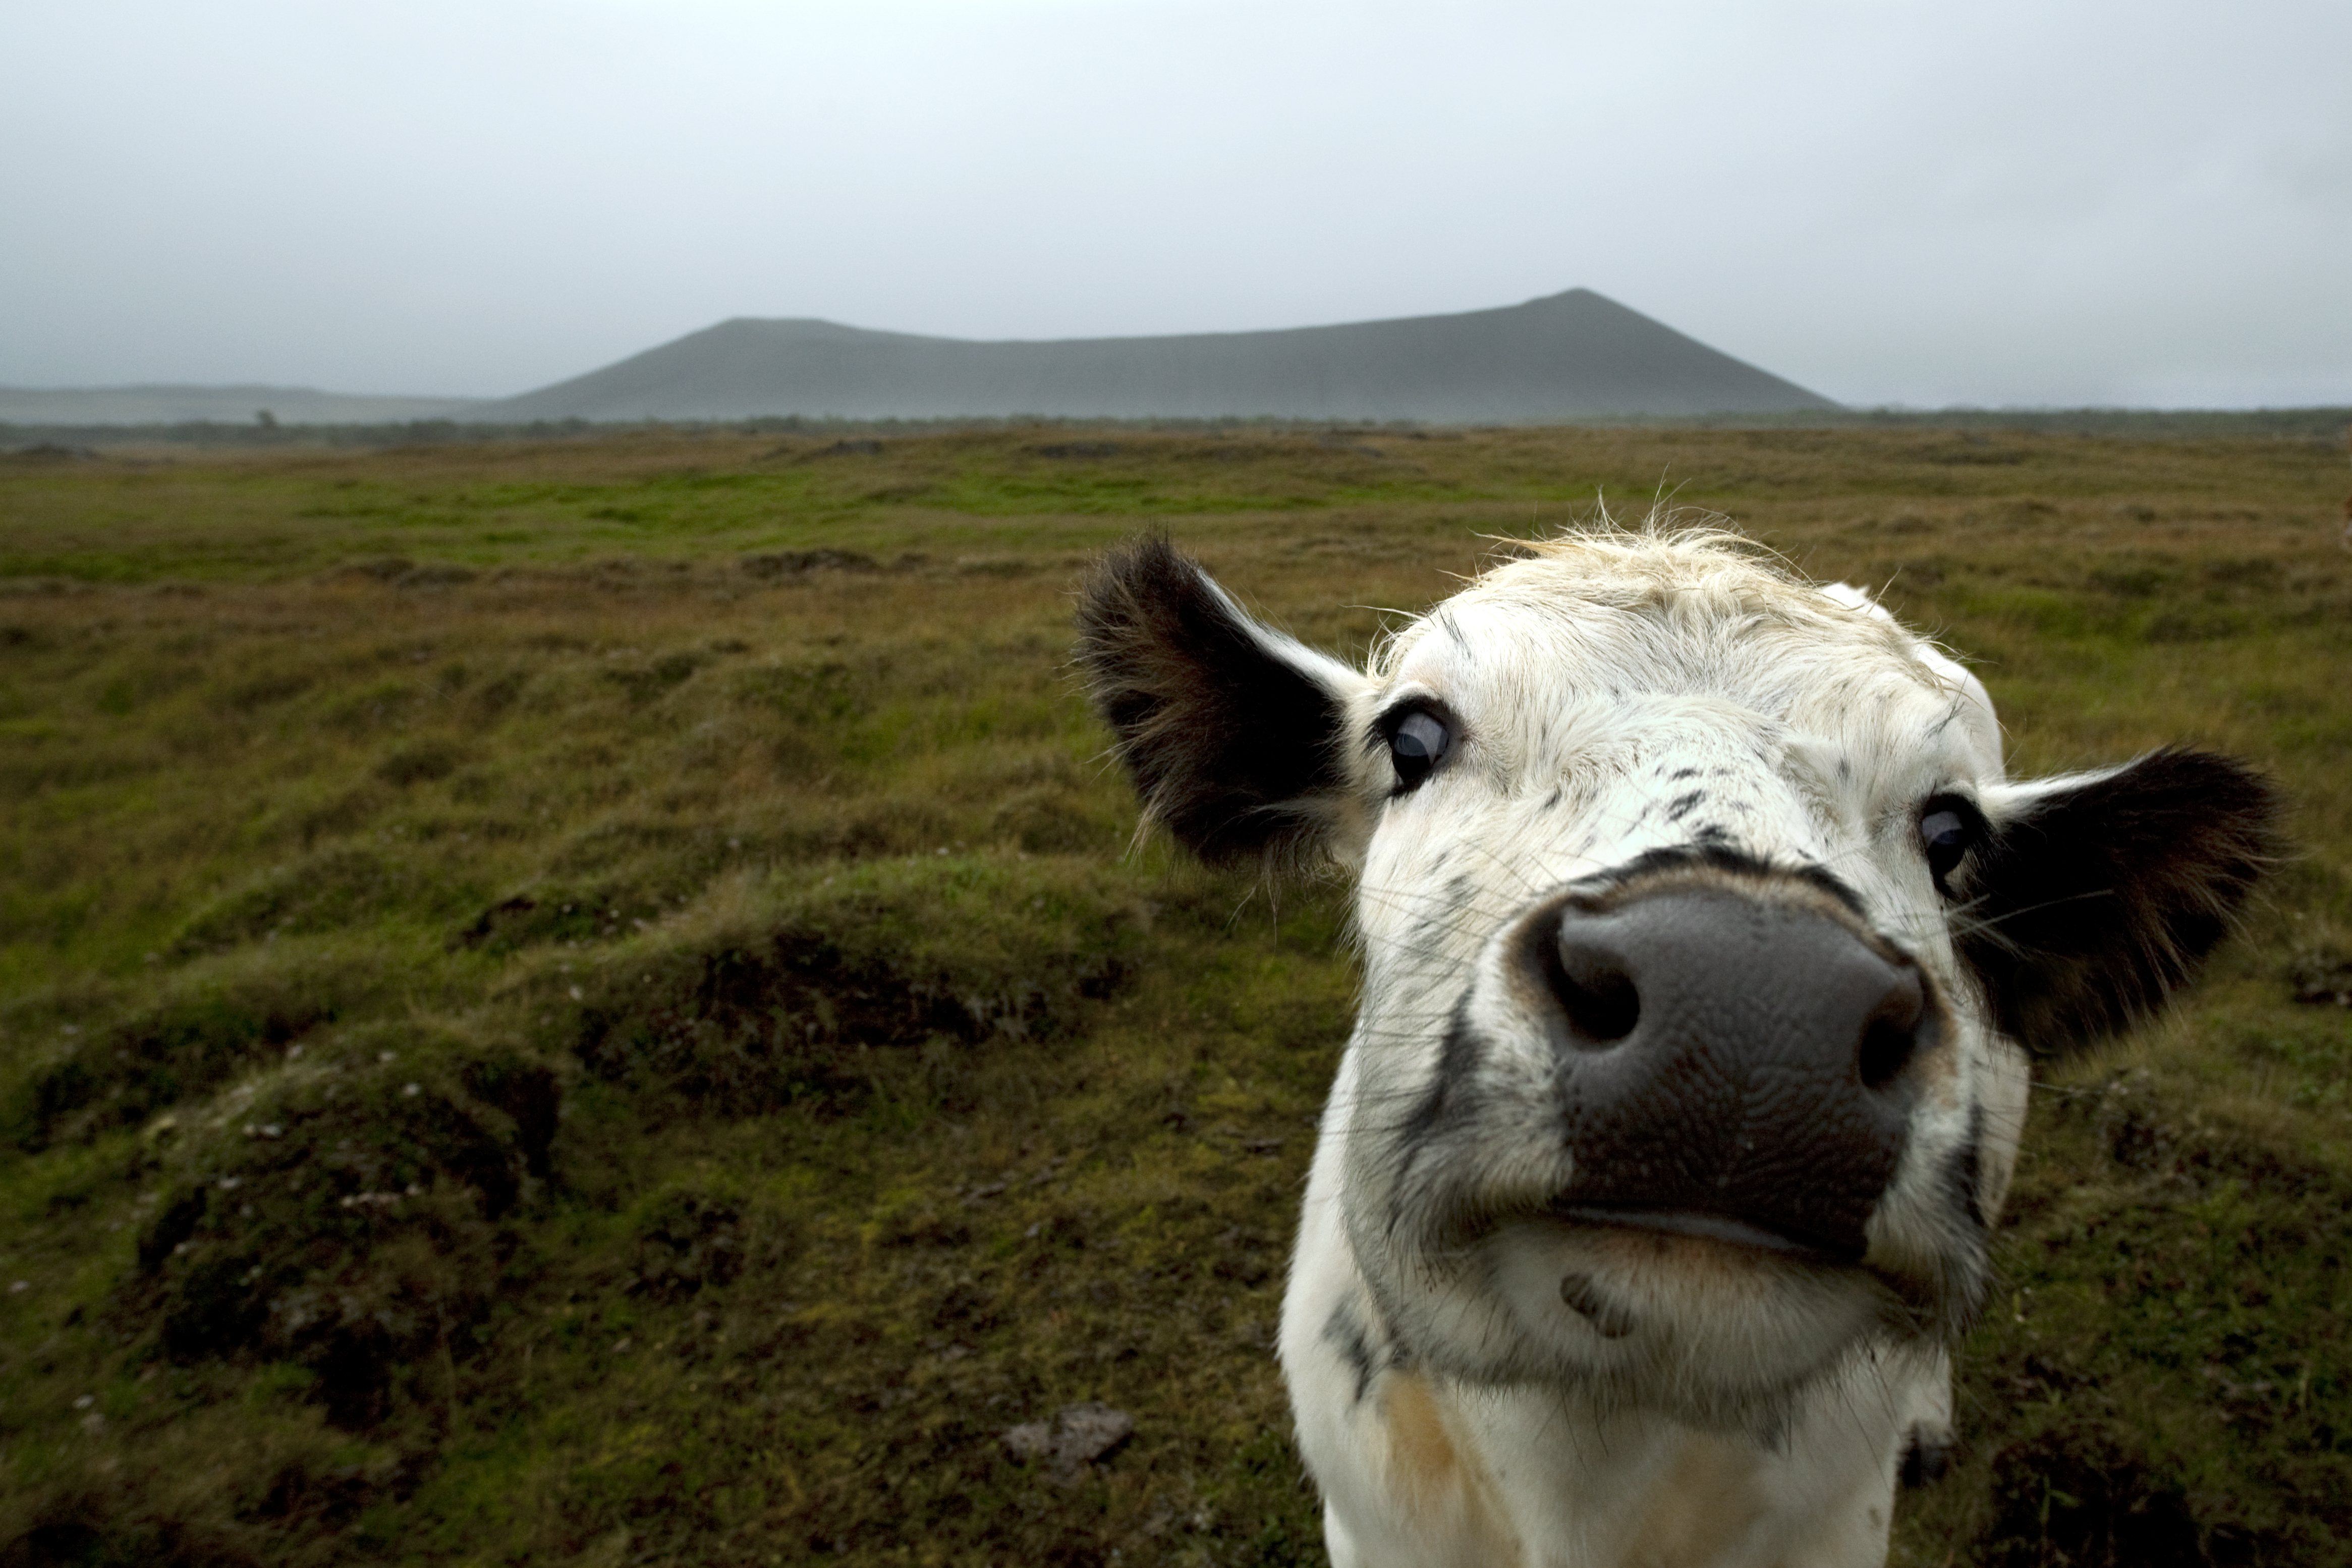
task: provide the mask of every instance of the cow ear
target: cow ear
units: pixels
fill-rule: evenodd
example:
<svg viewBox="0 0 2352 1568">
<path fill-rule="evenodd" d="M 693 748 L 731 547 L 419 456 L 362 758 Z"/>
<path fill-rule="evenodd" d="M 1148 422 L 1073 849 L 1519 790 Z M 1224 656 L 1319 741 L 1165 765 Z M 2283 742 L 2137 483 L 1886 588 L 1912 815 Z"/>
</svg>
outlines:
<svg viewBox="0 0 2352 1568">
<path fill-rule="evenodd" d="M 2268 780 L 2238 761 L 2207 752 L 2168 748 L 2111 771 L 1990 788 L 1982 800 L 1986 830 L 1949 879 L 1962 904 L 1954 923 L 1958 947 L 1983 983 L 2000 1028 L 2037 1055 L 2053 1056 L 2125 1031 L 2154 1014 L 2230 931 L 2251 890 L 2278 850 L 2279 800 Z"/>
<path fill-rule="evenodd" d="M 1192 851 L 1211 864 L 1294 860 L 1318 850 L 1352 859 L 1360 833 L 1344 740 L 1350 700 L 1371 685 L 1366 676 L 1255 621 L 1200 568 L 1160 537 L 1144 537 L 1117 549 L 1102 563 L 1083 593 L 1078 614 L 1078 658 L 1149 820 L 1163 824 Z"/>
</svg>

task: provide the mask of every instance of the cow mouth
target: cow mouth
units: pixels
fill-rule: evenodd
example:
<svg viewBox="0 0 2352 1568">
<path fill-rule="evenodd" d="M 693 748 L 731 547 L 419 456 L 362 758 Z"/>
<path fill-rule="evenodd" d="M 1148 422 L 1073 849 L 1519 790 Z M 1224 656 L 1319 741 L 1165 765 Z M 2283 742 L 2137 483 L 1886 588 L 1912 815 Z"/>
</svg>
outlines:
<svg viewBox="0 0 2352 1568">
<path fill-rule="evenodd" d="M 1790 1261 L 1826 1267 L 1854 1267 L 1862 1261 L 1862 1250 L 1725 1214 L 1684 1208 L 1610 1206 L 1580 1204 L 1554 1204 L 1548 1211 L 1552 1216 L 1573 1225 L 1696 1238 L 1768 1254 Z"/>
</svg>

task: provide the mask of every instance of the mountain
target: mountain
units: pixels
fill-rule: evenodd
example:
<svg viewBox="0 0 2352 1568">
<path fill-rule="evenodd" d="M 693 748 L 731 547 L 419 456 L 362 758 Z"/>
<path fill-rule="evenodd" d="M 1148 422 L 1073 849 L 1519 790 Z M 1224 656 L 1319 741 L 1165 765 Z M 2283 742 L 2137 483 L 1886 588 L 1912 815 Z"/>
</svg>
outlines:
<svg viewBox="0 0 2352 1568">
<path fill-rule="evenodd" d="M 872 331 L 807 319 L 732 319 L 572 380 L 467 410 L 477 421 L 712 419 L 791 415 L 859 418 L 1042 416 L 1119 418 L 1248 416 L 1448 423 L 1519 423 L 1622 415 L 1679 415 L 1834 409 L 1832 401 L 1723 353 L 1590 290 L 1579 289 L 1509 308 L 1321 327 L 1234 333 L 1048 341 L 979 342 Z"/>
<path fill-rule="evenodd" d="M 201 422 L 252 424 L 265 408 L 278 422 L 292 424 L 369 424 L 470 416 L 482 404 L 475 399 L 333 394 L 308 388 L 259 385 L 211 386 L 136 385 L 103 388 L 50 389 L 0 387 L 0 424 L 75 426 Z"/>
</svg>

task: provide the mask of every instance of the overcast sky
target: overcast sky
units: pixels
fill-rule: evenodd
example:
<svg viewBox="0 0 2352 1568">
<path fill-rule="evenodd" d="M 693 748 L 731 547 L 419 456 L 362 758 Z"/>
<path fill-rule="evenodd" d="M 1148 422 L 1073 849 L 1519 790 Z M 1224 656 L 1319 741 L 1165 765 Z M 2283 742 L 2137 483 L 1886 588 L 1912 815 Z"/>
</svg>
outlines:
<svg viewBox="0 0 2352 1568">
<path fill-rule="evenodd" d="M 1768 370 L 1850 404 L 2245 405 L 2352 402 L 2352 0 L 1695 2 L 1246 0 L 0 0 L 0 384 L 268 382 L 362 392 L 506 395 L 569 376 L 730 316 L 802 316 L 950 336 L 1045 338 L 1278 327 L 1484 308 L 1586 285 Z"/>
</svg>

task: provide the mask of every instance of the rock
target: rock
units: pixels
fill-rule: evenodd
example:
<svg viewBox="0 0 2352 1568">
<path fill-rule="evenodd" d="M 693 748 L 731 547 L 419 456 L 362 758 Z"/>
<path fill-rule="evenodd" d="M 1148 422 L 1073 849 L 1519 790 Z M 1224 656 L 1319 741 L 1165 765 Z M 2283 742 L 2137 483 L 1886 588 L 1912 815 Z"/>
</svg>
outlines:
<svg viewBox="0 0 2352 1568">
<path fill-rule="evenodd" d="M 1107 1456 L 1135 1435 L 1135 1423 L 1129 1414 L 1096 1401 L 1066 1406 L 1058 1415 L 1062 1432 L 1060 1453 L 1066 1457 L 1074 1456 L 1080 1463 L 1089 1463 Z"/>
<path fill-rule="evenodd" d="M 1033 1460 L 1044 1458 L 1054 1450 L 1053 1427 L 1046 1421 L 1016 1425 L 1002 1435 L 1006 1447 L 1016 1458 Z"/>
<path fill-rule="evenodd" d="M 2289 979 L 2294 1001 L 2300 1004 L 2352 1007 L 2352 962 L 2326 952 L 2300 954 L 2290 966 Z"/>
<path fill-rule="evenodd" d="M 1134 1435 L 1136 1424 L 1128 1414 L 1096 1401 L 1063 1406 L 1051 1424 L 1040 1421 L 1015 1426 L 1003 1434 L 1003 1441 L 1014 1458 L 1030 1461 L 1045 1460 L 1052 1478 L 1062 1485 L 1073 1485 L 1084 1476 L 1087 1466 L 1108 1456 Z"/>
</svg>

